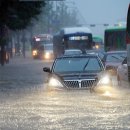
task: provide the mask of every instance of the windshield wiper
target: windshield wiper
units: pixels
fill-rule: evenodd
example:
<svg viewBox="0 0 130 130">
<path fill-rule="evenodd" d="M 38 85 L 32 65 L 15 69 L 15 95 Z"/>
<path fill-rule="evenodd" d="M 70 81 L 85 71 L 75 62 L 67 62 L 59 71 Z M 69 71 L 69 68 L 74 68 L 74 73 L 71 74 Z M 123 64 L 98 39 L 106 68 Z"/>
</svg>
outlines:
<svg viewBox="0 0 130 130">
<path fill-rule="evenodd" d="M 118 57 L 114 56 L 111 56 L 114 58 L 120 60 Z"/>
<path fill-rule="evenodd" d="M 83 72 L 87 66 L 89 62 L 90 58 L 89 58 L 87 62 L 83 68 Z"/>
<path fill-rule="evenodd" d="M 125 58 L 125 56 L 121 56 L 119 57 Z"/>
</svg>

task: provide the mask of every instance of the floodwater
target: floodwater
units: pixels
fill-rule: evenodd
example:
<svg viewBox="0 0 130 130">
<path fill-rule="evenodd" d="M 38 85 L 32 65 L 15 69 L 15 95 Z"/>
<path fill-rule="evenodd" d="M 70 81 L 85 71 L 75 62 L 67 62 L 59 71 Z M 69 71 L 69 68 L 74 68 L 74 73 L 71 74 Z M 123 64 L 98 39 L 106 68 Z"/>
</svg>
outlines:
<svg viewBox="0 0 130 130">
<path fill-rule="evenodd" d="M 0 67 L 0 71 L 2 75 L 0 75 L 0 130 L 89 130 L 117 130 L 130 130 L 130 89 L 126 87 L 126 88 L 116 86 L 112 89 L 103 94 L 96 93 L 92 93 L 88 90 L 48 90 L 45 84 L 46 74 L 42 70 L 43 67 L 52 65 L 47 62 L 39 61 L 35 61 L 31 59 L 23 60 L 21 63 L 14 59 L 14 61 L 8 65 L 7 64 L 4 68 Z M 14 65 L 15 61 L 17 63 Z"/>
</svg>

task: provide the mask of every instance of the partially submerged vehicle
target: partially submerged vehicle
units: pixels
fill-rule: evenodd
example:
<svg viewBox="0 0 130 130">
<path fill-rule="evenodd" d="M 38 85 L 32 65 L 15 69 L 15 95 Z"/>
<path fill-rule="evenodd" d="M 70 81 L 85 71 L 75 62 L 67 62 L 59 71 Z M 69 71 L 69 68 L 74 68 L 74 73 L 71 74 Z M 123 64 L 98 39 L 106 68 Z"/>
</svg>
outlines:
<svg viewBox="0 0 130 130">
<path fill-rule="evenodd" d="M 105 86 L 111 86 L 111 81 L 109 76 L 107 75 L 106 75 L 104 66 L 100 59 L 97 55 L 93 54 L 85 54 L 87 55 L 81 54 L 83 55 L 74 55 L 62 56 L 55 59 L 51 68 L 45 67 L 44 66 L 43 71 L 48 73 L 47 86 L 48 89 L 61 89 L 59 90 L 66 89 L 89 89 L 94 92 L 95 92 L 100 85 L 100 87 Z"/>
</svg>

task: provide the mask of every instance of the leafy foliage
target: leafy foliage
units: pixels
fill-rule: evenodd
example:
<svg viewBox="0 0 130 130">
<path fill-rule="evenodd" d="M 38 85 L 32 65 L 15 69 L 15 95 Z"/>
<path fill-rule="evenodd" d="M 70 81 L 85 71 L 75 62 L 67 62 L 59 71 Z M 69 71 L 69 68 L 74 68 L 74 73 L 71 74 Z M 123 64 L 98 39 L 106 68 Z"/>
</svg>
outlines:
<svg viewBox="0 0 130 130">
<path fill-rule="evenodd" d="M 48 0 L 46 3 L 45 9 L 44 7 L 43 10 L 44 13 L 41 13 L 40 17 L 40 21 L 36 22 L 38 23 L 34 25 L 33 28 L 36 31 L 34 32 L 41 33 L 54 33 L 58 31 L 60 31 L 58 30 L 64 27 L 75 26 L 77 26 L 79 24 L 77 12 L 77 7 L 76 9 L 74 5 L 73 4 L 71 8 L 68 6 L 66 1 L 60 1 L 56 0 L 58 1 L 53 0 L 55 1 Z"/>
<path fill-rule="evenodd" d="M 12 30 L 22 29 L 26 28 L 27 25 L 29 25 L 32 19 L 33 18 L 37 18 L 37 15 L 40 14 L 41 10 L 42 7 L 45 6 L 45 2 L 43 1 L 27 1 L 11 0 L 1 0 L 0 3 L 0 26 L 5 25 Z"/>
</svg>

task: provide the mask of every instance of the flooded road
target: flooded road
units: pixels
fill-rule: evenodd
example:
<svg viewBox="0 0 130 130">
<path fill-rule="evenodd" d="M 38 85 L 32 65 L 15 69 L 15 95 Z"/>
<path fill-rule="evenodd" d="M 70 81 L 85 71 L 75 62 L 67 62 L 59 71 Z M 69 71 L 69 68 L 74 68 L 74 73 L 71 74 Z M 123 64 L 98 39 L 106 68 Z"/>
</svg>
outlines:
<svg viewBox="0 0 130 130">
<path fill-rule="evenodd" d="M 8 65 L 4 67 L 0 67 L 0 126 L 0 130 L 89 130 L 111 130 L 115 129 L 120 130 L 130 130 L 130 90 L 127 88 L 123 89 L 120 87 L 116 87 L 113 92 L 111 96 L 92 93 L 88 90 L 83 90 L 59 91 L 55 90 L 51 91 L 46 89 L 45 84 L 46 75 L 41 69 L 46 66 L 51 66 L 52 63 L 29 59 L 25 60 L 21 59 L 21 65 L 18 59 L 13 59 L 14 61 Z"/>
</svg>

